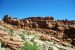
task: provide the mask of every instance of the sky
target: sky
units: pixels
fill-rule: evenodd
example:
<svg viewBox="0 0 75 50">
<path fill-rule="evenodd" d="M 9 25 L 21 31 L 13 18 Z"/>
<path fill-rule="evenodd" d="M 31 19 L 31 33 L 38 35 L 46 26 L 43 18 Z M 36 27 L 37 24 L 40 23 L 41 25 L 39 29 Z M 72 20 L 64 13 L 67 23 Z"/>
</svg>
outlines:
<svg viewBox="0 0 75 50">
<path fill-rule="evenodd" d="M 1 20 L 4 16 L 4 15 L 8 14 L 7 15 L 17 18 L 21 19 L 24 18 L 30 17 L 33 16 L 31 17 L 36 16 L 44 16 L 42 17 L 48 16 L 52 16 L 56 19 L 66 19 L 67 18 L 69 20 L 75 20 L 75 0 L 0 0 L 0 18 Z"/>
</svg>

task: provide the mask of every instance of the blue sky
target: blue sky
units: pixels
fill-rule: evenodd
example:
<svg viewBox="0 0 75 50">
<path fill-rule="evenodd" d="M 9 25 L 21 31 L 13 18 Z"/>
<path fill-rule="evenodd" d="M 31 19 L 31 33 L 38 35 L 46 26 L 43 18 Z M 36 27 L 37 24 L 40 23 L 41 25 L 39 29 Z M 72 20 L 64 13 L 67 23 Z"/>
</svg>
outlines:
<svg viewBox="0 0 75 50">
<path fill-rule="evenodd" d="M 52 16 L 56 19 L 66 19 L 66 18 L 70 20 L 74 20 L 75 18 L 75 0 L 0 0 L 0 19 L 2 19 L 4 15 L 8 14 L 10 16 L 15 17 L 20 19 L 23 18 L 31 16 Z"/>
</svg>

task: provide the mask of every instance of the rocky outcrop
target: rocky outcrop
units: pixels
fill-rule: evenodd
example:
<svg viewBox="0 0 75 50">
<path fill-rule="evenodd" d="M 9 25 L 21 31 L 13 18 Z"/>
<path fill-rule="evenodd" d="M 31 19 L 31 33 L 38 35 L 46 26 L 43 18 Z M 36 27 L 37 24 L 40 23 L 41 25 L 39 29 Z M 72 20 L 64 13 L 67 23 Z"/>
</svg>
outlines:
<svg viewBox="0 0 75 50">
<path fill-rule="evenodd" d="M 21 28 L 28 27 L 26 26 L 33 28 L 34 24 L 36 28 L 49 28 L 47 27 L 51 28 L 53 26 L 51 22 L 49 22 L 55 19 L 51 16 L 52 17 L 44 17 L 46 18 L 40 17 L 32 17 L 25 19 L 20 19 L 22 20 L 15 19 L 11 17 L 10 17 L 7 15 L 5 15 L 3 19 L 4 22 L 8 24 L 10 24 L 21 27 Z"/>
<path fill-rule="evenodd" d="M 72 41 L 71 42 L 74 46 L 75 44 L 75 28 L 73 27 L 69 27 L 69 29 L 65 29 L 64 31 L 65 35 L 65 38 L 68 39 L 70 38 Z"/>
<path fill-rule="evenodd" d="M 65 20 L 54 20 L 54 18 L 52 16 L 48 17 L 50 16 L 46 17 L 31 17 L 23 19 L 17 20 L 19 19 L 15 19 L 11 17 L 10 17 L 7 15 L 5 15 L 3 19 L 4 23 L 10 24 L 14 26 L 17 26 L 19 28 L 25 28 L 23 29 L 27 28 L 25 29 L 30 28 L 34 28 L 35 29 L 39 28 L 41 32 L 45 33 L 49 35 L 50 34 L 51 36 L 51 34 L 56 37 L 60 39 L 64 39 L 62 38 L 66 39 L 70 38 L 72 40 L 71 44 L 72 42 L 75 46 L 75 34 L 73 33 L 75 33 L 74 29 L 75 31 L 75 27 L 74 24 L 75 26 L 75 21 L 68 21 L 67 19 Z M 0 23 L 1 23 L 1 22 L 0 21 Z M 60 37 L 60 35 L 61 35 L 61 36 Z"/>
<path fill-rule="evenodd" d="M 9 34 L 8 33 L 1 30 L 0 31 L 0 39 L 2 42 L 2 46 L 11 48 L 13 50 L 17 50 L 21 47 L 23 46 L 23 42 L 22 39 L 19 39 L 18 36 L 11 36 L 13 37 L 9 36 Z"/>
<path fill-rule="evenodd" d="M 0 21 L 0 25 L 4 23 L 4 21 Z"/>
</svg>

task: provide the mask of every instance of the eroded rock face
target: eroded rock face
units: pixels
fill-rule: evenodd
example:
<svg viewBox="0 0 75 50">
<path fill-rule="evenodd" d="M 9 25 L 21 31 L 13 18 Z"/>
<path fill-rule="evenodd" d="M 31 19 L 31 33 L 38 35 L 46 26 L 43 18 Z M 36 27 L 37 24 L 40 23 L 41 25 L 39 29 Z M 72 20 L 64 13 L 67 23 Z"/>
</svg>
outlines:
<svg viewBox="0 0 75 50">
<path fill-rule="evenodd" d="M 75 23 L 74 21 L 61 20 L 54 20 L 54 18 L 52 16 L 48 17 L 50 16 L 46 17 L 31 17 L 19 20 L 8 16 L 9 15 L 5 15 L 3 19 L 4 22 L 8 24 L 11 24 L 16 26 L 25 27 L 30 27 L 34 28 L 32 27 L 33 23 L 39 24 L 38 25 L 38 27 L 41 28 L 50 29 L 48 28 L 56 29 L 54 28 L 59 26 L 61 27 L 63 26 L 67 27 L 64 25 L 68 25 L 67 26 Z M 57 26 L 56 27 L 56 25 L 57 25 Z"/>
<path fill-rule="evenodd" d="M 32 23 L 32 28 L 38 28 L 38 24 L 35 22 Z"/>
<path fill-rule="evenodd" d="M 41 29 L 40 31 L 44 33 L 49 34 L 49 33 L 52 33 L 52 35 L 57 37 L 58 36 L 58 38 L 60 38 L 63 39 L 65 37 L 67 39 L 70 38 L 72 41 L 73 44 L 75 44 L 75 39 L 74 38 L 75 38 L 75 34 L 74 33 L 75 33 L 74 31 L 75 31 L 75 21 L 68 21 L 68 20 L 54 20 L 54 18 L 51 16 L 50 17 L 29 17 L 29 18 L 21 19 L 22 20 L 14 19 L 15 18 L 9 17 L 8 15 L 5 15 L 3 19 L 4 23 L 11 24 L 12 25 L 20 27 L 20 28 L 33 28 L 36 29 L 37 28 Z M 59 37 L 61 35 L 61 37 Z M 42 30 L 42 29 L 44 29 Z M 73 26 L 72 26 L 73 25 Z"/>
<path fill-rule="evenodd" d="M 0 21 L 0 24 L 3 24 L 4 22 L 5 21 Z"/>
<path fill-rule="evenodd" d="M 54 26 L 49 22 L 46 21 L 50 21 L 55 19 L 52 17 L 44 17 L 46 18 L 40 17 L 33 17 L 26 19 L 21 20 L 15 19 L 11 17 L 10 17 L 7 15 L 5 15 L 3 19 L 4 22 L 8 24 L 11 24 L 16 26 L 20 26 L 21 28 L 28 27 L 35 28 L 33 27 L 35 24 L 36 29 L 37 27 L 42 28 L 46 28 Z"/>
<path fill-rule="evenodd" d="M 2 42 L 2 44 L 3 46 L 11 48 L 13 50 L 17 50 L 21 47 L 23 46 L 23 40 L 18 38 L 18 36 L 14 36 L 10 37 L 8 33 L 1 30 L 0 31 L 0 39 Z"/>
<path fill-rule="evenodd" d="M 75 45 L 75 28 L 73 27 L 69 27 L 69 29 L 65 29 L 64 34 L 65 32 L 65 37 L 66 39 L 70 38 L 72 40 L 72 44 Z"/>
</svg>

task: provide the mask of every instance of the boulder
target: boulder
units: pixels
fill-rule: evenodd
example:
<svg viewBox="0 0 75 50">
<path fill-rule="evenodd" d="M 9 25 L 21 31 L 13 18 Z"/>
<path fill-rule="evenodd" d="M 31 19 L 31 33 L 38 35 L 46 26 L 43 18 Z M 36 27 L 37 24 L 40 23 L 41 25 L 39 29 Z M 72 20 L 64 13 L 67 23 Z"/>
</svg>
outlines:
<svg viewBox="0 0 75 50">
<path fill-rule="evenodd" d="M 38 24 L 35 22 L 32 23 L 32 28 L 38 28 Z"/>
</svg>

